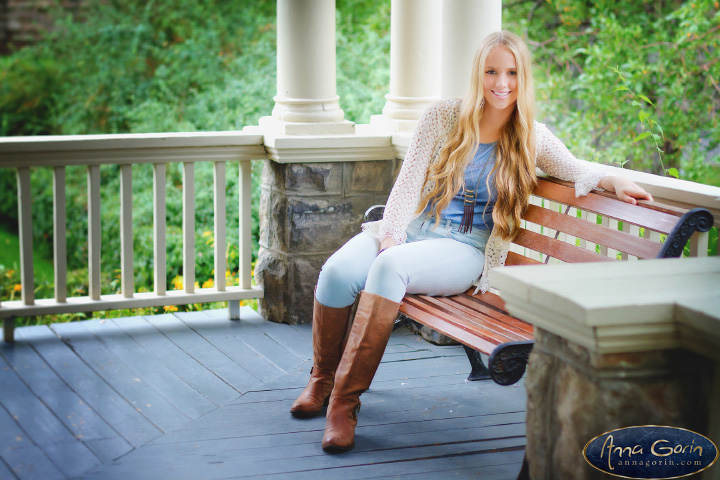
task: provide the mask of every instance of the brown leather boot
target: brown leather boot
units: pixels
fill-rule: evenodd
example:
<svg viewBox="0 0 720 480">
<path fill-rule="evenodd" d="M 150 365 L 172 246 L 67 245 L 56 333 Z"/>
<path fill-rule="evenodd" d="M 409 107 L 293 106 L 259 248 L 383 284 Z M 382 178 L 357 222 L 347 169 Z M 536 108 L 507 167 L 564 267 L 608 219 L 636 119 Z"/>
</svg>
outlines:
<svg viewBox="0 0 720 480">
<path fill-rule="evenodd" d="M 360 406 L 359 396 L 368 389 L 381 360 L 389 338 L 392 332 L 394 321 L 397 316 L 400 304 L 380 296 L 365 292 L 362 292 L 355 317 L 346 346 L 335 376 L 335 385 L 332 391 L 327 412 L 326 425 L 321 447 L 327 452 L 336 453 L 347 451 L 354 447 L 354 437 L 358 411 Z"/>
<path fill-rule="evenodd" d="M 314 304 L 312 333 L 313 347 L 313 364 L 309 383 L 290 409 L 291 414 L 297 417 L 311 417 L 320 414 L 329 397 L 333 387 L 335 372 L 340 361 L 342 354 L 349 321 L 349 313 L 352 306 L 337 308 L 327 307 L 321 304 L 315 299 Z"/>
</svg>

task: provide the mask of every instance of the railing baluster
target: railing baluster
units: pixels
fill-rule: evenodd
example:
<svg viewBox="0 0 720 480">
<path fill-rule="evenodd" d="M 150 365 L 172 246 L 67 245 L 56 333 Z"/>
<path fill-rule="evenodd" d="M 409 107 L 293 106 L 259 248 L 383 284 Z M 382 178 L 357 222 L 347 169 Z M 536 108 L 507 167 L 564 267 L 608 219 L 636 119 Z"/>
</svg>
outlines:
<svg viewBox="0 0 720 480">
<path fill-rule="evenodd" d="M 124 298 L 132 298 L 134 291 L 133 245 L 132 204 L 132 164 L 129 164 L 120 166 L 120 225 L 121 247 L 121 290 Z"/>
<path fill-rule="evenodd" d="M 154 247 L 154 289 L 156 295 L 166 295 L 166 278 L 166 164 L 162 163 L 154 164 L 153 175 L 153 215 L 154 233 L 153 237 Z"/>
<path fill-rule="evenodd" d="M 709 232 L 695 232 L 692 236 L 690 240 L 690 257 L 707 257 L 710 237 L 709 236 Z"/>
<path fill-rule="evenodd" d="M 195 194 L 195 186 L 194 163 L 186 161 L 183 165 L 183 285 L 185 293 L 194 293 L 195 273 L 195 206 L 194 202 Z"/>
<path fill-rule="evenodd" d="M 241 161 L 239 170 L 240 174 L 239 183 L 240 188 L 239 213 L 240 218 L 239 239 L 239 272 L 240 286 L 245 289 L 251 289 L 252 271 L 252 263 L 251 250 L 252 246 L 251 231 L 251 161 Z"/>
<path fill-rule="evenodd" d="M 94 300 L 99 300 L 101 293 L 101 214 L 100 205 L 101 201 L 100 188 L 100 165 L 90 165 L 88 168 L 88 271 L 89 281 L 89 297 Z"/>
<path fill-rule="evenodd" d="M 225 255 L 226 245 L 226 163 L 223 161 L 214 162 L 214 265 L 215 271 L 214 280 L 214 284 L 217 291 L 225 291 L 226 287 L 226 259 Z"/>
<path fill-rule="evenodd" d="M 67 250 L 66 227 L 66 174 L 65 167 L 54 167 L 53 186 L 53 243 L 55 296 L 55 300 L 60 303 L 67 302 Z"/>
<path fill-rule="evenodd" d="M 605 228 L 609 228 L 610 226 L 609 222 L 609 218 L 610 217 L 597 215 L 596 218 L 600 218 L 601 219 L 601 223 Z M 599 244 L 596 245 L 599 247 L 599 253 L 604 256 L 609 256 L 608 248 L 606 246 Z"/>
<path fill-rule="evenodd" d="M 34 305 L 34 282 L 33 249 L 32 219 L 31 208 L 31 188 L 30 169 L 26 167 L 22 167 L 17 169 L 18 201 L 19 234 L 20 252 L 20 261 L 22 292 L 22 300 L 25 305 Z"/>
</svg>

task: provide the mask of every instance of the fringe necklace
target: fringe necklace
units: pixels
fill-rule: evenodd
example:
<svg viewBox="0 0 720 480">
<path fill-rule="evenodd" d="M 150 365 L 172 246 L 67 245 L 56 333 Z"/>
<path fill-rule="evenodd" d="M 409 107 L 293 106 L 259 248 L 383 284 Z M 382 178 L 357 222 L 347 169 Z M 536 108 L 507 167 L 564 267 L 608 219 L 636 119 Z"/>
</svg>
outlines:
<svg viewBox="0 0 720 480">
<path fill-rule="evenodd" d="M 462 233 L 472 233 L 474 214 L 474 210 L 477 198 L 477 194 L 479 189 L 479 185 L 490 159 L 488 158 L 483 166 L 479 176 L 474 190 L 468 190 L 464 184 L 463 189 L 463 213 L 462 222 L 458 232 Z"/>
</svg>

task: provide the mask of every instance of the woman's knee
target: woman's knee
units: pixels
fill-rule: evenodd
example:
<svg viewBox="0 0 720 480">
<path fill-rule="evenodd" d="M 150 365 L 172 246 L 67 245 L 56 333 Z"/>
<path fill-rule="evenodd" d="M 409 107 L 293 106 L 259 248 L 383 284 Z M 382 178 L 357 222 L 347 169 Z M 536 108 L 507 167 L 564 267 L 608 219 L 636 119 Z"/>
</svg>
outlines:
<svg viewBox="0 0 720 480">
<path fill-rule="evenodd" d="M 403 268 L 402 263 L 391 252 L 385 252 L 377 257 L 370 269 L 366 285 L 366 290 L 393 300 L 398 302 L 404 296 L 407 285 L 407 275 Z"/>
</svg>

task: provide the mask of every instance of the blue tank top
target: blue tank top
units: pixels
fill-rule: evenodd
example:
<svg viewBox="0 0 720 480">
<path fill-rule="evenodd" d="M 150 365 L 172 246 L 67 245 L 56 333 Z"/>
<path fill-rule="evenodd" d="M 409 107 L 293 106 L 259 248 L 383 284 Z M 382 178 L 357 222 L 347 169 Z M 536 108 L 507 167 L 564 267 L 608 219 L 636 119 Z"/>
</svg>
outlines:
<svg viewBox="0 0 720 480">
<path fill-rule="evenodd" d="M 466 168 L 464 174 L 464 184 L 470 189 L 478 188 L 474 210 L 473 227 L 490 230 L 493 228 L 492 213 L 496 197 L 493 185 L 493 178 L 491 174 L 495 161 L 496 142 L 491 143 L 479 143 L 472 160 Z M 453 198 L 447 208 L 441 212 L 441 218 L 458 224 L 462 223 L 464 201 L 463 188 Z M 426 212 L 430 213 L 431 209 L 430 205 L 426 208 Z M 482 174 L 482 178 L 478 177 Z"/>
</svg>

